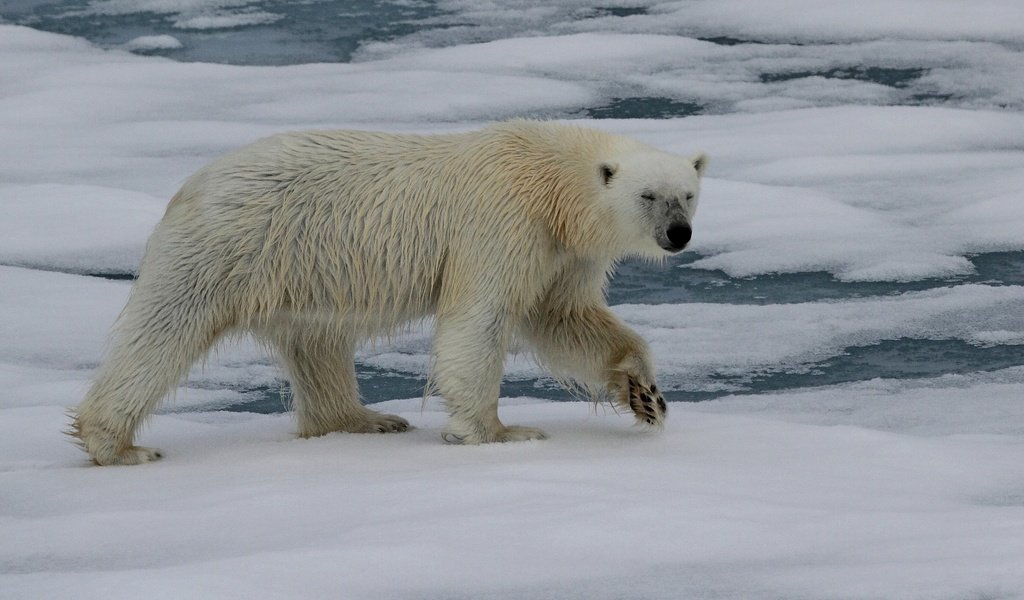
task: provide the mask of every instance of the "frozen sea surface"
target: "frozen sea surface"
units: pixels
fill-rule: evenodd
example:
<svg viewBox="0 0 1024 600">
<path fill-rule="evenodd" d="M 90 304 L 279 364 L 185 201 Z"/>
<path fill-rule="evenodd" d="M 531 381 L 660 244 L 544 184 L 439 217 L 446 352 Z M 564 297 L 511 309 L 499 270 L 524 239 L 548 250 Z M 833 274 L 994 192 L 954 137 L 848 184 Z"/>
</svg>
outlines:
<svg viewBox="0 0 1024 600">
<path fill-rule="evenodd" d="M 0 598 L 516 598 L 1024 598 L 1024 87 L 1024 13 L 1017 2 L 601 2 L 250 2 L 243 0 L 15 2 L 0 4 Z M 462 130 L 510 116 L 574 119 L 684 154 L 701 148 L 713 156 L 691 250 L 662 264 L 623 263 L 608 292 L 613 309 L 652 344 L 670 407 L 669 427 L 659 435 L 636 430 L 628 417 L 573 400 L 524 355 L 510 356 L 502 391 L 503 419 L 547 429 L 549 441 L 480 448 L 443 446 L 439 434 L 445 418 L 437 397 L 422 401 L 432 323 L 359 350 L 358 361 L 364 398 L 408 418 L 417 429 L 401 436 L 332 435 L 313 440 L 295 440 L 282 376 L 272 357 L 245 340 L 222 345 L 192 373 L 139 437 L 167 453 L 163 462 L 136 468 L 95 468 L 62 436 L 65 409 L 79 401 L 102 354 L 106 333 L 124 303 L 147 236 L 181 181 L 207 160 L 258 137 L 291 128 L 350 127 L 427 132 Z"/>
</svg>

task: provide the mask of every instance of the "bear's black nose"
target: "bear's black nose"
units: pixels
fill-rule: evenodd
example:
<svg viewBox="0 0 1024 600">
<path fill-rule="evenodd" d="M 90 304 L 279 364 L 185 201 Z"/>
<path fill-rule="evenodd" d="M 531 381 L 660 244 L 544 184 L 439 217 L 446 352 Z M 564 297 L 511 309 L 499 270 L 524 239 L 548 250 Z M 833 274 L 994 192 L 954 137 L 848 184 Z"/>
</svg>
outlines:
<svg viewBox="0 0 1024 600">
<path fill-rule="evenodd" d="M 683 249 L 691 239 L 692 235 L 692 230 L 690 226 L 685 224 L 675 224 L 668 228 L 666 232 L 666 236 L 671 244 L 673 250 L 677 251 Z"/>
</svg>

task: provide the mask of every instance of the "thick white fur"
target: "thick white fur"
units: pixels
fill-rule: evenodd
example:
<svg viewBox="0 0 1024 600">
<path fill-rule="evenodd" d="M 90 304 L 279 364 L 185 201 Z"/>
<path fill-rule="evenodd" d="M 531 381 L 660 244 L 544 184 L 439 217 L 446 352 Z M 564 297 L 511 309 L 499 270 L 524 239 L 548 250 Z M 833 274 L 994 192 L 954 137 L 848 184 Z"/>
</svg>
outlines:
<svg viewBox="0 0 1024 600">
<path fill-rule="evenodd" d="M 172 200 L 148 244 L 137 283 L 113 331 L 111 347 L 91 389 L 74 412 L 73 434 L 98 464 L 134 464 L 160 458 L 157 450 L 134 446 L 134 435 L 142 420 L 223 333 L 248 330 L 279 352 L 292 383 L 300 436 L 315 436 L 334 431 L 398 431 L 408 427 L 404 420 L 369 410 L 360 404 L 352 356 L 356 344 L 433 313 L 437 320 L 432 379 L 451 413 L 447 433 L 466 444 L 541 438 L 540 430 L 504 426 L 498 419 L 497 404 L 503 362 L 513 337 L 521 337 L 558 375 L 571 377 L 592 391 L 611 389 L 622 396 L 627 376 L 653 386 L 655 373 L 646 343 L 608 310 L 602 292 L 615 261 L 626 254 L 665 255 L 652 238 L 637 197 L 644 185 L 697 192 L 704 159 L 676 157 L 622 137 L 579 127 L 514 120 L 469 133 L 426 136 L 350 131 L 320 131 L 284 134 L 262 140 L 211 163 L 191 177 Z M 683 207 L 692 218 L 695 199 Z"/>
</svg>

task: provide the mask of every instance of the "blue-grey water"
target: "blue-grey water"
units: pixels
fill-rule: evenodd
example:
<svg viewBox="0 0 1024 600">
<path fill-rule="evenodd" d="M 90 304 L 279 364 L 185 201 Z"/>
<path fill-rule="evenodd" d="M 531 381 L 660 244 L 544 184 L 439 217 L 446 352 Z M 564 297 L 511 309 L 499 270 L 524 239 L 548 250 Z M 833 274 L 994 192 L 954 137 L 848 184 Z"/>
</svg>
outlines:
<svg viewBox="0 0 1024 600">
<path fill-rule="evenodd" d="M 57 2 L 10 0 L 0 3 L 0 20 L 85 38 L 103 47 L 115 47 L 139 36 L 170 34 L 182 42 L 181 49 L 151 51 L 175 60 L 267 65 L 350 61 L 363 43 L 413 38 L 427 47 L 498 39 L 515 33 L 516 23 L 496 25 L 461 21 L 462 17 L 440 10 L 434 2 L 390 2 L 369 0 L 292 2 L 268 0 L 246 4 L 241 12 L 272 14 L 274 20 L 250 26 L 182 30 L 171 13 L 98 11 L 95 4 L 79 0 Z M 840 282 L 827 273 L 799 273 L 740 278 L 689 266 L 699 257 L 687 252 L 660 265 L 632 262 L 621 265 L 607 293 L 611 304 L 703 303 L 776 304 L 884 296 L 972 282 L 994 285 L 1024 285 L 1024 252 L 996 252 L 969 256 L 976 270 L 969 276 L 908 282 Z M 843 353 L 819 362 L 759 373 L 712 373 L 715 389 L 753 393 L 866 380 L 880 377 L 904 379 L 993 370 L 1024 364 L 1024 349 L 1018 345 L 975 346 L 962 341 L 900 338 L 869 345 L 846 348 Z M 893 102 L 942 104 L 950 98 L 914 87 L 927 72 L 927 67 L 862 65 L 811 72 L 761 73 L 763 84 L 810 76 L 868 81 L 894 89 Z M 708 107 L 687 99 L 643 93 L 610 97 L 570 115 L 594 118 L 657 118 L 680 117 L 709 111 Z M 359 376 L 363 397 L 369 402 L 420 396 L 425 382 L 421 377 L 359 364 Z M 241 389 L 245 398 L 228 409 L 277 413 L 287 406 L 287 383 Z M 501 394 L 509 396 L 530 395 L 558 400 L 572 397 L 548 379 L 505 381 Z M 586 19 L 609 16 L 626 18 L 646 10 L 638 3 L 631 6 L 572 8 L 561 19 Z M 668 400 L 695 401 L 718 397 L 726 391 L 668 389 Z M 721 36 L 706 41 L 729 46 L 760 43 Z M 95 273 L 100 277 L 131 278 L 131 273 Z"/>
<path fill-rule="evenodd" d="M 348 62 L 358 45 L 367 41 L 386 41 L 426 26 L 417 24 L 442 15 L 431 2 L 393 2 L 370 0 L 347 0 L 342 2 L 273 0 L 249 3 L 252 9 L 278 16 L 277 20 L 267 24 L 206 29 L 184 29 L 175 26 L 174 13 L 141 10 L 125 13 L 90 9 L 90 2 L 81 0 L 61 1 L 14 0 L 0 3 L 0 18 L 12 23 L 30 26 L 37 29 L 82 37 L 104 47 L 114 47 L 140 36 L 171 35 L 182 41 L 182 49 L 150 51 L 181 61 L 210 62 L 245 65 L 280 65 L 319 62 Z"/>
</svg>

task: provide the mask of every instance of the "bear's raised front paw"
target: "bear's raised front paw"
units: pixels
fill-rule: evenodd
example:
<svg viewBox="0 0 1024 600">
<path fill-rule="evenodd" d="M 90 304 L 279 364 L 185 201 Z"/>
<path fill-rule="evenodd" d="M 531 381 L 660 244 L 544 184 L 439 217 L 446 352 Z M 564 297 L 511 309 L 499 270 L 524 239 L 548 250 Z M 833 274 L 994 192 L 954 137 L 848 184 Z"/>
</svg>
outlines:
<svg viewBox="0 0 1024 600">
<path fill-rule="evenodd" d="M 645 385 L 632 376 L 628 376 L 628 405 L 636 417 L 638 423 L 656 427 L 663 427 L 665 418 L 667 414 L 667 404 L 655 384 Z"/>
<path fill-rule="evenodd" d="M 139 446 L 132 446 L 119 452 L 103 453 L 97 453 L 92 456 L 94 462 L 99 465 L 103 466 L 124 465 L 134 465 L 157 461 L 163 457 L 162 453 L 159 449 Z"/>
</svg>

